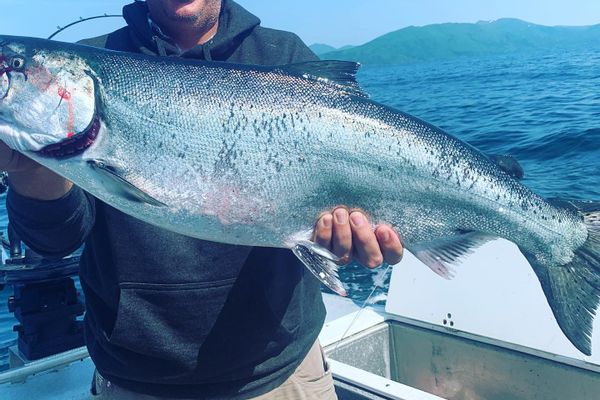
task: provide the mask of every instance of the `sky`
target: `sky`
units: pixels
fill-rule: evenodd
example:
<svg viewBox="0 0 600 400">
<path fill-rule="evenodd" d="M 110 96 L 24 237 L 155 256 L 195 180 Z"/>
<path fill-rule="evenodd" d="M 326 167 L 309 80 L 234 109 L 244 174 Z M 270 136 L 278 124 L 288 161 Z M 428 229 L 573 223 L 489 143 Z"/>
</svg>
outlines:
<svg viewBox="0 0 600 400">
<path fill-rule="evenodd" d="M 238 2 L 261 18 L 263 26 L 292 31 L 298 34 L 307 44 L 324 43 L 338 47 L 349 44 L 356 45 L 365 43 L 382 34 L 411 25 L 419 26 L 436 23 L 451 22 L 471 22 L 495 20 L 504 17 L 512 17 L 544 25 L 590 25 L 600 23 L 600 0 L 376 0 L 238 0 Z M 0 0 L 0 34 L 46 37 L 55 31 L 57 26 L 63 26 L 82 17 L 106 14 L 120 14 L 122 6 L 132 0 Z M 69 29 L 57 36 L 57 40 L 72 41 L 104 33 L 122 25 L 124 21 L 115 18 L 91 21 Z"/>
</svg>

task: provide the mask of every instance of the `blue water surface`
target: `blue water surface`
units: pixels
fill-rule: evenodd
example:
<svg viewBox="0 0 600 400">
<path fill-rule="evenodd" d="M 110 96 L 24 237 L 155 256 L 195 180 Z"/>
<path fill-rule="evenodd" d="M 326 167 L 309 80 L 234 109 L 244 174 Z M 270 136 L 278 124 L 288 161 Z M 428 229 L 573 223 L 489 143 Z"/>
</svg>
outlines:
<svg viewBox="0 0 600 400">
<path fill-rule="evenodd" d="M 525 170 L 524 184 L 545 197 L 561 197 L 600 201 L 600 53 L 593 51 L 553 52 L 462 58 L 443 61 L 397 66 L 363 67 L 359 74 L 359 81 L 374 100 L 390 105 L 432 123 L 489 154 L 508 154 L 517 158 Z M 362 303 L 373 287 L 373 281 L 382 282 L 383 290 L 376 294 L 376 299 L 383 301 L 389 278 L 380 271 L 372 272 L 357 266 L 342 270 L 342 280 L 353 289 L 355 300 Z M 7 311 L 6 303 L 10 290 L 6 289 L 0 293 L 0 370 L 6 367 L 7 346 L 14 344 L 15 338 L 12 328 L 15 321 Z M 6 214 L 3 206 L 0 211 L 0 228 L 6 228 Z"/>
</svg>

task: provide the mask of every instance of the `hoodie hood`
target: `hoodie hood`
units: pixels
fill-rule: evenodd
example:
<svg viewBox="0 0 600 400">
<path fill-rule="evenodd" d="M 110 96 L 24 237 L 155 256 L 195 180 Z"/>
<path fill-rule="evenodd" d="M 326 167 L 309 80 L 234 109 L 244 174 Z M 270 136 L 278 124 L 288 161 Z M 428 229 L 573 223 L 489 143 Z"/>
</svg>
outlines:
<svg viewBox="0 0 600 400">
<path fill-rule="evenodd" d="M 186 51 L 182 51 L 171 39 L 160 31 L 150 19 L 146 2 L 139 1 L 126 5 L 123 9 L 123 16 L 128 25 L 132 41 L 141 53 L 165 56 L 179 56 L 189 58 L 212 60 L 226 60 L 242 42 L 260 23 L 260 19 L 249 12 L 232 0 L 222 0 L 218 29 L 214 37 L 204 44 L 196 46 Z"/>
</svg>

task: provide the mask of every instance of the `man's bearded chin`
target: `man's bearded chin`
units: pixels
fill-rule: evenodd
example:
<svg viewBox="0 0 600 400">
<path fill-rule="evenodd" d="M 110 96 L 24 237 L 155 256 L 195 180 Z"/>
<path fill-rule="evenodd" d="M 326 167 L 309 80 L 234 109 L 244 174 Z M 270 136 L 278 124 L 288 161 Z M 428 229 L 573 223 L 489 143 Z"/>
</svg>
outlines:
<svg viewBox="0 0 600 400">
<path fill-rule="evenodd" d="M 167 17 L 170 21 L 184 23 L 188 23 L 186 24 L 192 23 L 196 23 L 198 19 L 198 16 L 193 14 L 185 14 L 183 15 L 179 14 L 175 14 L 173 15 L 167 15 Z"/>
<path fill-rule="evenodd" d="M 200 13 L 196 12 L 178 12 L 174 13 L 170 12 L 165 12 L 166 16 L 170 21 L 187 24 L 192 24 L 196 25 L 196 28 L 208 28 L 208 29 L 214 25 L 218 19 L 219 11 L 220 13 L 221 1 L 219 0 L 207 0 L 205 7 Z M 173 0 L 179 3 L 184 4 L 189 3 L 193 3 L 194 0 Z"/>
</svg>

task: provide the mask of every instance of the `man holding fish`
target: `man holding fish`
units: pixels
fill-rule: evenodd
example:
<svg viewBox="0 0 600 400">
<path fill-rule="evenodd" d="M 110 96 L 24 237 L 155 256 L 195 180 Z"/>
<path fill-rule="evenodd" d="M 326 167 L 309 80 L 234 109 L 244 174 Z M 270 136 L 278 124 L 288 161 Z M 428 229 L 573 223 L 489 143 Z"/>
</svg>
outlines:
<svg viewBox="0 0 600 400">
<path fill-rule="evenodd" d="M 63 257 L 85 243 L 80 274 L 86 300 L 86 342 L 97 369 L 92 386 L 93 394 L 103 399 L 159 398 L 246 399 L 335 399 L 333 383 L 317 339 L 325 314 L 318 281 L 289 250 L 240 246 L 200 240 L 166 230 L 135 219 L 86 193 L 66 179 L 0 143 L 0 168 L 9 172 L 10 188 L 7 203 L 11 224 L 30 247 L 47 257 Z M 318 60 L 316 56 L 293 34 L 261 27 L 258 19 L 231 0 L 148 0 L 124 6 L 124 15 L 128 26 L 108 35 L 84 41 L 88 45 L 129 52 L 238 63 L 276 65 Z M 344 264 L 354 260 L 371 269 L 385 262 L 394 264 L 400 261 L 403 249 L 397 234 L 389 225 L 381 224 L 374 229 L 364 213 L 341 205 L 318 216 L 312 239 L 339 257 L 338 263 Z M 62 101 L 69 102 L 67 86 L 63 91 Z"/>
</svg>

